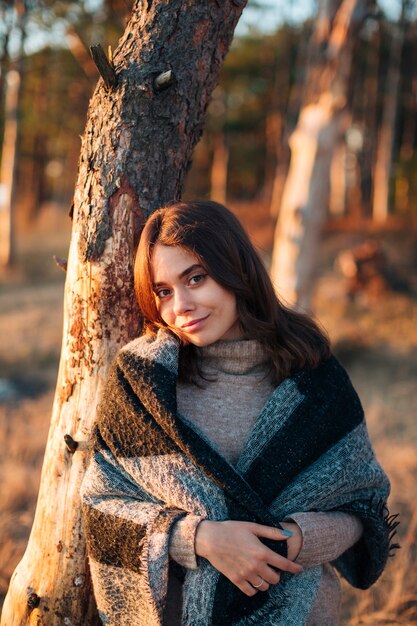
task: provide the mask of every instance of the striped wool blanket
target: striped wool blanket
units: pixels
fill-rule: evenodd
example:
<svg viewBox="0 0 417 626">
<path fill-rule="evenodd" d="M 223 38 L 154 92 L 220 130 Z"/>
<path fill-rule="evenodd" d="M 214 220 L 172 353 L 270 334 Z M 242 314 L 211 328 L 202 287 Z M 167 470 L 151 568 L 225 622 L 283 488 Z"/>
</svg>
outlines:
<svg viewBox="0 0 417 626">
<path fill-rule="evenodd" d="M 232 466 L 214 448 L 204 434 L 185 417 L 177 413 L 176 389 L 179 342 L 167 331 L 161 329 L 156 338 L 143 336 L 127 344 L 114 360 L 100 404 L 92 441 L 91 457 L 81 492 L 90 567 L 96 601 L 103 624 L 118 626 L 158 626 L 162 624 L 169 572 L 173 566 L 184 575 L 183 626 L 300 626 L 306 623 L 320 584 L 322 567 L 312 567 L 295 576 L 284 572 L 280 583 L 252 597 L 246 596 L 202 557 L 196 570 L 186 570 L 170 561 L 168 549 L 170 531 L 177 520 L 190 513 L 216 520 L 246 520 L 279 527 L 279 520 L 297 511 L 344 511 L 359 515 L 364 527 L 363 538 L 334 562 L 335 567 L 354 587 L 367 588 L 377 580 L 385 566 L 396 524 L 386 507 L 390 484 L 375 457 L 369 440 L 361 404 L 344 369 L 333 356 L 314 369 L 304 369 L 282 382 L 272 393 L 257 420 L 237 464 Z M 286 542 L 265 540 L 269 546 L 286 557 Z"/>
</svg>

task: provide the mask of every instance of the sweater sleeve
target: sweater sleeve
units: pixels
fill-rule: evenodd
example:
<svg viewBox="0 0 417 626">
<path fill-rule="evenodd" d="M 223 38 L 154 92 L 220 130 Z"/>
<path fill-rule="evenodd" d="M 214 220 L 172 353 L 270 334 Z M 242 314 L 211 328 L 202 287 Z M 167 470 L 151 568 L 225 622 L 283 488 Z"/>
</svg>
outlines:
<svg viewBox="0 0 417 626">
<path fill-rule="evenodd" d="M 300 527 L 303 538 L 303 543 L 300 551 L 295 561 L 305 568 L 313 567 L 336 559 L 359 540 L 363 531 L 362 523 L 358 517 L 347 513 L 339 512 L 299 512 L 287 517 L 284 521 L 293 521 Z"/>
<path fill-rule="evenodd" d="M 171 558 L 184 567 L 191 569 L 197 569 L 198 565 L 197 561 L 197 557 L 195 553 L 195 537 L 198 524 L 205 518 L 197 515 L 188 514 L 176 522 L 173 526 L 170 535 L 169 550 L 169 554 Z"/>
</svg>

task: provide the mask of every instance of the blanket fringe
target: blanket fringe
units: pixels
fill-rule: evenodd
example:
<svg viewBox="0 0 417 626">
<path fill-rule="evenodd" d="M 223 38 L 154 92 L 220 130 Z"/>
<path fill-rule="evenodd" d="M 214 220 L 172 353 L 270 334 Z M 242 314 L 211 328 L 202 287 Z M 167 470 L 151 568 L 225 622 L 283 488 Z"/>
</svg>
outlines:
<svg viewBox="0 0 417 626">
<path fill-rule="evenodd" d="M 394 514 L 390 514 L 389 507 L 388 509 L 387 503 L 384 499 L 380 499 L 376 504 L 375 508 L 377 513 L 382 517 L 383 521 L 386 526 L 388 531 L 389 543 L 389 557 L 395 557 L 395 550 L 400 549 L 401 545 L 398 543 L 392 543 L 393 538 L 397 533 L 397 528 L 401 522 L 398 519 L 399 515 L 398 513 Z"/>
</svg>

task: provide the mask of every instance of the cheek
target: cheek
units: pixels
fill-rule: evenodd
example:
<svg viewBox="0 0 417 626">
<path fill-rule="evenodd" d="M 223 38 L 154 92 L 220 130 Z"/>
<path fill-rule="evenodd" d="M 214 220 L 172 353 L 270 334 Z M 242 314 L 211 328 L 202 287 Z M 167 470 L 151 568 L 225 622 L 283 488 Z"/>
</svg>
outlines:
<svg viewBox="0 0 417 626">
<path fill-rule="evenodd" d="M 236 322 L 238 319 L 238 314 L 236 300 L 234 299 L 230 306 L 231 316 Z"/>
<path fill-rule="evenodd" d="M 226 302 L 228 307 L 232 310 L 232 309 L 236 309 L 236 298 L 234 294 L 226 290 L 222 289 L 222 295 L 224 302 Z"/>
<path fill-rule="evenodd" d="M 163 310 L 163 305 L 159 302 L 157 297 L 155 297 L 154 300 L 155 307 L 158 317 L 162 319 L 162 320 L 164 319 Z"/>
<path fill-rule="evenodd" d="M 223 303 L 225 308 L 225 312 L 227 312 L 229 318 L 233 318 L 238 319 L 237 303 L 235 295 L 226 290 L 222 289 L 222 291 L 219 295 L 219 301 Z"/>
<path fill-rule="evenodd" d="M 172 312 L 167 301 L 166 303 L 162 302 L 163 303 L 158 303 L 156 304 L 159 315 L 164 322 L 169 325 L 173 320 L 172 316 Z"/>
</svg>

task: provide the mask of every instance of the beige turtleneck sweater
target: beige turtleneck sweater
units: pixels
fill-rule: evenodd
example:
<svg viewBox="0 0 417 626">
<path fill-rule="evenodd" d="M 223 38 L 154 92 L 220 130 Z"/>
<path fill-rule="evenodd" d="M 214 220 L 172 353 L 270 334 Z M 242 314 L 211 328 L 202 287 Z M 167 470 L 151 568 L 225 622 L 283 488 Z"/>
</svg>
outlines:
<svg viewBox="0 0 417 626">
<path fill-rule="evenodd" d="M 194 423 L 211 441 L 214 447 L 232 464 L 236 463 L 257 418 L 274 388 L 268 377 L 269 368 L 268 359 L 262 346 L 256 340 L 239 340 L 235 341 L 219 341 L 207 347 L 198 350 L 203 373 L 211 382 L 205 382 L 203 387 L 177 382 L 178 411 Z M 362 535 L 362 524 L 356 517 L 342 513 L 295 512 L 285 520 L 295 522 L 300 526 L 303 538 L 302 548 L 296 560 L 305 568 L 321 565 L 323 572 L 320 589 L 308 621 L 308 626 L 337 626 L 340 601 L 340 585 L 333 568 L 329 563 L 354 544 Z M 194 546 L 196 529 L 202 517 L 188 514 L 174 526 L 170 541 L 170 557 L 185 567 L 193 569 L 198 567 Z M 167 607 L 164 622 L 165 626 L 181 626 L 181 583 L 172 577 L 169 584 Z"/>
</svg>

